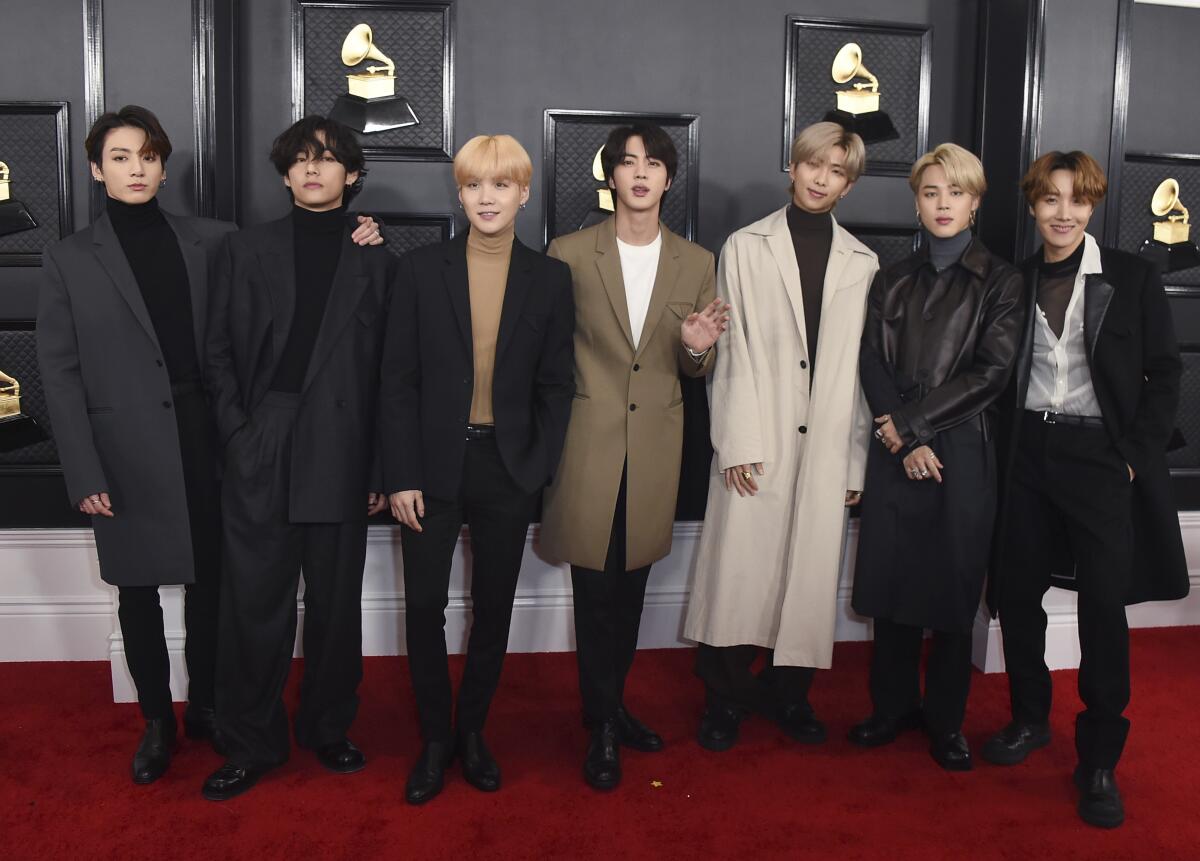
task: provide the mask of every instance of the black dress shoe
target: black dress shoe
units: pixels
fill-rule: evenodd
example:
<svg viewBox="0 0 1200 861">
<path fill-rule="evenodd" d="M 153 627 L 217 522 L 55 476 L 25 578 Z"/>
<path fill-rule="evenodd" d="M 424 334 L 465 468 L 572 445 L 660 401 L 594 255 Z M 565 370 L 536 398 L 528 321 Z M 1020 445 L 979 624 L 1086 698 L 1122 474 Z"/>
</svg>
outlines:
<svg viewBox="0 0 1200 861">
<path fill-rule="evenodd" d="M 1124 820 L 1123 803 L 1115 779 L 1115 773 L 1109 769 L 1086 769 L 1082 766 L 1077 766 L 1074 775 L 1074 781 L 1081 794 L 1078 804 L 1078 813 L 1081 819 L 1091 825 L 1103 828 L 1114 828 L 1120 826 Z"/>
<path fill-rule="evenodd" d="M 202 706 L 189 702 L 183 714 L 184 735 L 190 740 L 208 740 L 215 752 L 223 756 L 227 756 L 227 747 L 222 736 L 217 728 L 215 710 L 212 706 Z"/>
<path fill-rule="evenodd" d="M 612 790 L 620 783 L 621 774 L 617 736 L 616 720 L 607 720 L 598 724 L 593 728 L 583 768 L 584 780 L 593 788 L 599 790 Z"/>
<path fill-rule="evenodd" d="M 458 751 L 462 762 L 463 774 L 468 783 L 483 792 L 494 792 L 500 788 L 501 780 L 500 768 L 485 744 L 481 732 L 471 732 L 460 735 L 458 741 Z"/>
<path fill-rule="evenodd" d="M 418 805 L 429 801 L 441 792 L 444 784 L 444 774 L 453 757 L 453 749 L 450 745 L 439 742 L 427 742 L 423 747 L 420 757 L 408 776 L 405 793 L 408 803 Z"/>
<path fill-rule="evenodd" d="M 794 703 L 781 707 L 778 717 L 778 723 L 789 737 L 796 741 L 806 744 L 819 744 L 825 742 L 827 734 L 824 724 L 816 718 L 811 707 L 806 704 Z"/>
<path fill-rule="evenodd" d="M 721 704 L 714 704 L 707 707 L 701 720 L 697 737 L 699 744 L 706 749 L 715 752 L 722 752 L 731 749 L 737 741 L 743 713 L 735 707 Z"/>
<path fill-rule="evenodd" d="M 852 743 L 864 747 L 876 747 L 892 743 L 902 731 L 920 729 L 924 723 L 920 710 L 914 710 L 898 718 L 892 718 L 878 714 L 873 714 L 865 720 L 853 726 L 848 733 L 848 738 Z"/>
<path fill-rule="evenodd" d="M 1035 724 L 1013 721 L 984 744 L 981 754 L 986 761 L 998 765 L 1014 765 L 1020 763 L 1033 751 L 1049 744 L 1051 739 L 1049 724 Z"/>
<path fill-rule="evenodd" d="M 318 760 L 328 770 L 336 773 L 345 774 L 353 773 L 362 770 L 366 764 L 365 756 L 349 739 L 345 739 L 320 746 L 315 750 Z"/>
<path fill-rule="evenodd" d="M 208 777 L 203 784 L 202 793 L 206 799 L 214 801 L 223 801 L 231 799 L 251 789 L 273 766 L 263 765 L 241 766 L 231 762 L 227 762 Z"/>
<path fill-rule="evenodd" d="M 930 755 L 944 769 L 952 771 L 968 771 L 973 769 L 972 757 L 966 739 L 960 731 L 931 736 Z"/>
<path fill-rule="evenodd" d="M 660 735 L 653 731 L 632 715 L 621 705 L 617 709 L 616 720 L 617 736 L 619 743 L 623 746 L 643 752 L 657 752 L 663 749 L 663 741 Z"/>
<path fill-rule="evenodd" d="M 146 720 L 145 732 L 133 757 L 131 771 L 134 784 L 148 784 L 154 782 L 165 773 L 169 765 L 172 752 L 176 743 L 176 723 L 173 716 L 169 719 Z"/>
</svg>

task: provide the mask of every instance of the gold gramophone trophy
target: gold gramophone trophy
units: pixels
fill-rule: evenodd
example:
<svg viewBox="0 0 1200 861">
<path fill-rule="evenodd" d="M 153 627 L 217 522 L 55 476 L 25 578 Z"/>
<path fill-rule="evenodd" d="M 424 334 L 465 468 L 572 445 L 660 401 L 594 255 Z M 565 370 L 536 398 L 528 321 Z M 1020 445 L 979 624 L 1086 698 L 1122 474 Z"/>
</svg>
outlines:
<svg viewBox="0 0 1200 861">
<path fill-rule="evenodd" d="M 1150 208 L 1154 215 L 1166 220 L 1153 222 L 1153 238 L 1144 242 L 1139 254 L 1155 263 L 1162 272 L 1171 272 L 1200 266 L 1200 249 L 1190 239 L 1189 212 L 1180 200 L 1180 189 L 1178 181 L 1173 178 L 1166 178 L 1158 185 L 1151 199 Z"/>
<path fill-rule="evenodd" d="M 0 452 L 6 452 L 44 440 L 47 436 L 36 423 L 33 418 L 22 413 L 20 406 L 20 386 L 16 379 L 0 370 Z"/>
<path fill-rule="evenodd" d="M 615 210 L 612 190 L 606 186 L 595 190 L 597 200 L 593 208 L 584 215 L 578 229 L 582 229 L 598 224 L 613 214 Z M 606 183 L 601 156 L 603 149 L 603 145 L 597 151 L 592 164 L 592 179 L 602 183 Z"/>
<path fill-rule="evenodd" d="M 879 79 L 862 64 L 862 48 L 855 42 L 844 44 L 835 57 L 831 69 L 831 77 L 838 84 L 853 83 L 849 89 L 835 91 L 837 102 L 837 109 L 826 113 L 825 120 L 839 123 L 848 130 L 858 133 L 866 143 L 875 143 L 900 138 L 888 114 L 880 110 Z M 864 77 L 866 81 L 853 81 Z"/>
<path fill-rule="evenodd" d="M 342 44 L 341 59 L 344 65 L 353 67 L 369 59 L 384 64 L 365 67 L 365 71 L 347 74 L 348 92 L 338 96 L 330 113 L 330 117 L 357 131 L 367 134 L 416 125 L 420 122 L 407 99 L 395 94 L 395 63 L 374 45 L 372 30 L 368 24 L 362 23 L 352 28 Z"/>
<path fill-rule="evenodd" d="M 25 205 L 19 201 L 10 199 L 11 172 L 7 164 L 0 160 L 0 237 L 38 227 L 37 223 Z"/>
</svg>

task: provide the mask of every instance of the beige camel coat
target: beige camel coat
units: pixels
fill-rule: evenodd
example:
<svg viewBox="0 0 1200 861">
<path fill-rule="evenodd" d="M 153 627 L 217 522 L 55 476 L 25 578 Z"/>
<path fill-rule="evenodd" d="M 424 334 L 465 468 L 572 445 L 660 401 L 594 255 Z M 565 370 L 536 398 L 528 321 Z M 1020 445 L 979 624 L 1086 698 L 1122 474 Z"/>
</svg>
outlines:
<svg viewBox="0 0 1200 861">
<path fill-rule="evenodd" d="M 553 241 L 547 253 L 570 264 L 576 309 L 575 352 L 576 391 L 562 459 L 545 494 L 539 547 L 548 557 L 595 570 L 604 569 L 623 465 L 628 457 L 626 571 L 642 567 L 666 556 L 670 550 L 682 451 L 683 409 L 679 373 L 702 377 L 713 367 L 715 347 L 700 364 L 687 353 L 680 341 L 681 322 L 716 298 L 713 254 L 661 227 L 662 244 L 655 282 L 639 344 L 633 343 L 613 217 L 599 224 Z"/>
<path fill-rule="evenodd" d="M 731 321 L 713 377 L 711 438 L 715 452 L 707 509 L 684 634 L 689 639 L 717 646 L 753 644 L 775 649 L 775 664 L 827 668 L 831 664 L 837 593 L 847 515 L 845 491 L 862 489 L 872 421 L 859 381 L 858 358 L 868 290 L 878 266 L 876 255 L 835 222 L 824 286 L 814 382 L 808 369 L 801 282 L 784 208 L 732 234 L 722 250 L 718 283 L 721 294 L 732 304 Z M 741 497 L 726 488 L 721 469 L 760 461 L 765 466 L 756 497 Z"/>
</svg>

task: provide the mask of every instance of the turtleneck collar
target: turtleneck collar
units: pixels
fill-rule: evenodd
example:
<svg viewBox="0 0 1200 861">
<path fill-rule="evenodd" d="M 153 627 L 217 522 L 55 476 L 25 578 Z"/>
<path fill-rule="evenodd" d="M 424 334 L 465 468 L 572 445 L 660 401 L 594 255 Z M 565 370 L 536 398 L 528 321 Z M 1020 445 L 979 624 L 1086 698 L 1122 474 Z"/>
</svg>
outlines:
<svg viewBox="0 0 1200 861">
<path fill-rule="evenodd" d="M 317 212 L 298 206 L 293 206 L 292 217 L 295 230 L 302 233 L 339 233 L 345 228 L 346 206 L 344 205 L 330 210 Z"/>
<path fill-rule="evenodd" d="M 1045 260 L 1044 255 L 1038 264 L 1039 275 L 1044 278 L 1054 278 L 1063 277 L 1078 271 L 1082 261 L 1087 242 L 1086 238 L 1081 241 L 1075 251 L 1068 257 L 1058 262 L 1049 262 Z"/>
<path fill-rule="evenodd" d="M 973 236 L 969 228 L 965 228 L 953 236 L 944 238 L 935 236 L 922 228 L 923 240 L 929 249 L 930 260 L 936 270 L 940 272 L 959 261 L 965 251 L 972 241 Z"/>
<path fill-rule="evenodd" d="M 106 210 L 116 230 L 144 228 L 165 222 L 156 197 L 144 203 L 138 204 L 129 204 L 111 197 L 106 197 Z"/>
<path fill-rule="evenodd" d="M 805 210 L 792 203 L 787 210 L 787 218 L 789 229 L 795 231 L 830 232 L 832 228 L 832 215 L 829 211 L 821 213 L 812 213 Z"/>
<path fill-rule="evenodd" d="M 467 240 L 467 252 L 487 255 L 506 256 L 510 255 L 515 235 L 515 221 L 496 234 L 486 234 L 473 229 L 469 229 Z"/>
</svg>

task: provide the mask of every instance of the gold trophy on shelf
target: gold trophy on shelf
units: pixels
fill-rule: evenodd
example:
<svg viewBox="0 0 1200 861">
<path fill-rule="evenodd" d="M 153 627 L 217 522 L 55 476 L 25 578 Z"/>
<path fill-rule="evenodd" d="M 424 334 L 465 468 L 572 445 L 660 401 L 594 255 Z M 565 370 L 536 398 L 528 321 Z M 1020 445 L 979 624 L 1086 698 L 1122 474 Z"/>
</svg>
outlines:
<svg viewBox="0 0 1200 861">
<path fill-rule="evenodd" d="M 602 145 L 596 152 L 591 169 L 593 179 L 606 185 L 602 188 L 595 189 L 597 200 L 595 205 L 584 216 L 577 229 L 583 229 L 599 223 L 607 218 L 615 212 L 612 190 L 607 187 L 601 156 L 603 149 Z"/>
<path fill-rule="evenodd" d="M 395 94 L 395 63 L 374 44 L 372 29 L 367 23 L 360 23 L 353 27 L 344 40 L 341 51 L 341 60 L 345 66 L 354 67 L 367 60 L 373 60 L 383 65 L 368 65 L 365 70 L 347 75 L 348 92 L 338 96 L 330 113 L 330 117 L 357 131 L 367 134 L 416 125 L 420 123 L 407 98 Z"/>
<path fill-rule="evenodd" d="M 0 237 L 38 227 L 37 222 L 24 204 L 17 200 L 10 199 L 11 173 L 9 166 L 4 162 L 0 160 Z"/>
<path fill-rule="evenodd" d="M 879 79 L 863 65 L 863 50 L 857 43 L 852 42 L 844 44 L 834 58 L 831 69 L 831 76 L 836 84 L 851 84 L 850 89 L 836 90 L 837 108 L 827 113 L 824 119 L 839 123 L 848 130 L 858 133 L 866 143 L 875 143 L 899 138 L 899 134 L 888 115 L 880 109 Z M 866 81 L 854 81 L 863 77 Z"/>
<path fill-rule="evenodd" d="M 20 399 L 20 386 L 17 380 L 0 370 L 0 452 L 11 451 L 43 440 L 47 437 L 33 418 L 21 412 Z"/>
<path fill-rule="evenodd" d="M 1200 266 L 1200 250 L 1190 238 L 1189 212 L 1180 199 L 1180 186 L 1175 178 L 1166 178 L 1157 187 L 1151 198 L 1150 208 L 1153 215 L 1166 218 L 1153 223 L 1153 238 L 1144 242 L 1139 254 L 1155 263 L 1162 272 L 1172 272 Z"/>
</svg>

